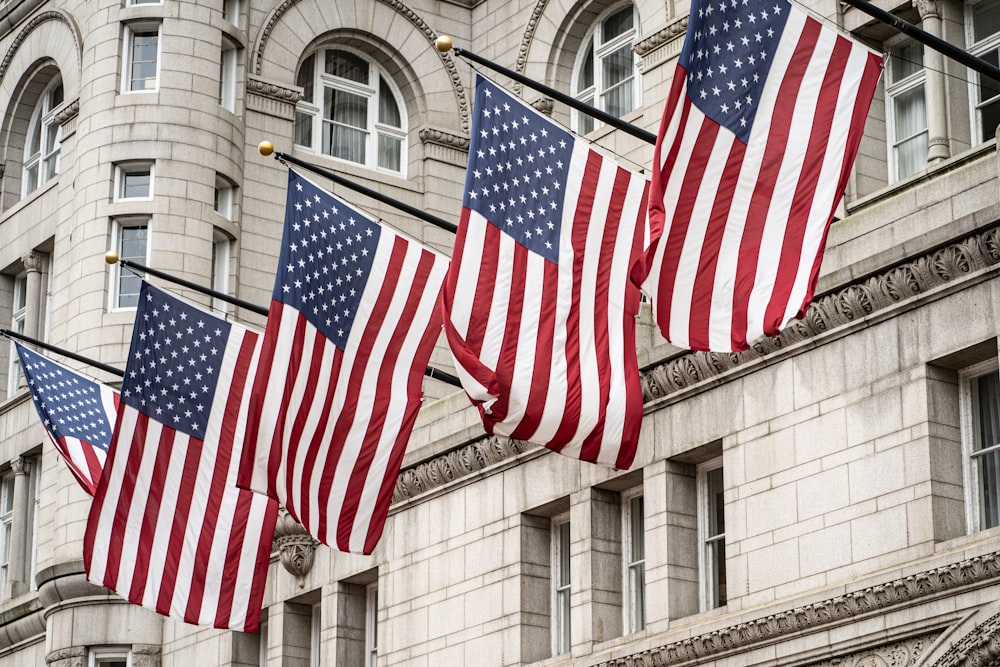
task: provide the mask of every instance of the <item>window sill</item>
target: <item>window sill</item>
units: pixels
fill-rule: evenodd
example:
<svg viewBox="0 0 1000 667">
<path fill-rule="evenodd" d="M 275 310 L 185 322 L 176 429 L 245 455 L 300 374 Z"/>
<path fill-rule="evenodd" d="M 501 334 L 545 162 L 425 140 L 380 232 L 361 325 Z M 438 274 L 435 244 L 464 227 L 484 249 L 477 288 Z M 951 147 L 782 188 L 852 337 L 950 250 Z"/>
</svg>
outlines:
<svg viewBox="0 0 1000 667">
<path fill-rule="evenodd" d="M 978 553 L 996 550 L 997 541 L 1000 537 L 1000 527 L 996 527 L 972 533 L 934 544 L 934 554 L 942 554 L 957 551 L 966 551 Z"/>
</svg>

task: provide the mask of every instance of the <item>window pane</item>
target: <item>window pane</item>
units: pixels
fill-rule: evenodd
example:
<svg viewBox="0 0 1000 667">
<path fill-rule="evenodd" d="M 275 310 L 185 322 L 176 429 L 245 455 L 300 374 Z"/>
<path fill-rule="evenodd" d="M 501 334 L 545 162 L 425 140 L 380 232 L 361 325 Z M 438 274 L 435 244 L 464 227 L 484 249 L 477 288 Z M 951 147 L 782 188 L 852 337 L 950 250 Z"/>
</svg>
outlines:
<svg viewBox="0 0 1000 667">
<path fill-rule="evenodd" d="M 324 103 L 325 118 L 340 123 L 363 129 L 367 129 L 367 99 L 361 96 L 326 87 Z"/>
<path fill-rule="evenodd" d="M 326 54 L 325 73 L 364 84 L 369 84 L 369 66 L 365 60 L 349 52 L 338 50 L 327 50 Z"/>
<path fill-rule="evenodd" d="M 995 137 L 997 128 L 1000 124 L 1000 100 L 997 100 L 981 108 L 982 124 L 982 141 L 989 141 Z"/>
<path fill-rule="evenodd" d="M 38 165 L 36 164 L 27 169 L 25 175 L 26 182 L 25 183 L 25 192 L 28 193 L 33 192 L 38 186 Z"/>
<path fill-rule="evenodd" d="M 723 497 L 723 468 L 717 468 L 707 472 L 708 516 L 708 538 L 723 534 L 725 530 L 724 504 Z"/>
<path fill-rule="evenodd" d="M 142 172 L 127 172 L 123 174 L 122 198 L 145 198 L 149 196 L 150 192 L 150 171 Z"/>
<path fill-rule="evenodd" d="M 632 110 L 633 106 L 633 84 L 632 80 L 633 66 L 632 50 L 629 46 L 616 51 L 602 59 L 602 72 L 605 91 L 603 95 L 603 109 L 613 115 L 620 116 Z"/>
<path fill-rule="evenodd" d="M 900 141 L 927 130 L 927 120 L 923 86 L 919 86 L 895 96 L 893 104 L 894 108 L 895 132 L 896 140 Z"/>
<path fill-rule="evenodd" d="M 402 128 L 401 115 L 392 92 L 387 83 L 380 76 L 379 97 L 379 110 L 378 119 L 380 123 L 398 128 Z"/>
<path fill-rule="evenodd" d="M 367 133 L 362 131 L 340 125 L 324 123 L 323 152 L 331 156 L 362 164 L 366 162 L 366 143 Z"/>
<path fill-rule="evenodd" d="M 581 66 L 578 76 L 577 88 L 579 92 L 594 86 L 594 63 L 593 38 L 591 38 L 584 50 L 585 58 Z"/>
<path fill-rule="evenodd" d="M 64 96 L 63 86 L 61 80 L 57 85 L 52 88 L 49 93 L 49 97 L 46 111 L 52 110 L 60 104 L 62 103 Z"/>
<path fill-rule="evenodd" d="M 1000 524 L 1000 476 L 1000 451 L 994 451 L 983 455 L 976 457 L 976 466 L 978 470 L 978 480 L 981 503 L 980 514 L 980 529 L 983 530 L 996 527 Z"/>
<path fill-rule="evenodd" d="M 395 171 L 401 171 L 401 152 L 402 142 L 399 138 L 382 135 L 378 135 L 378 167 Z"/>
<path fill-rule="evenodd" d="M 559 586 L 567 586 L 570 584 L 570 525 L 567 521 L 559 526 Z"/>
<path fill-rule="evenodd" d="M 155 83 L 157 66 L 157 51 L 158 33 L 133 33 L 130 76 L 130 90 L 138 91 L 152 89 Z"/>
<path fill-rule="evenodd" d="M 607 18 L 602 24 L 603 32 L 603 42 L 607 42 L 620 35 L 632 29 L 633 25 L 633 10 L 631 4 L 616 12 Z"/>
<path fill-rule="evenodd" d="M 630 568 L 630 583 L 632 596 L 631 605 L 631 629 L 634 633 L 645 628 L 645 596 L 644 592 L 645 584 L 644 564 L 641 564 Z"/>
<path fill-rule="evenodd" d="M 312 130 L 313 116 L 296 110 L 295 119 L 295 144 L 310 147 L 312 146 Z"/>
<path fill-rule="evenodd" d="M 923 45 L 914 41 L 906 41 L 898 44 L 890 49 L 891 60 L 890 64 L 891 82 L 897 82 L 920 71 L 923 66 Z"/>
<path fill-rule="evenodd" d="M 147 234 L 147 229 L 144 225 L 135 227 L 125 227 L 120 230 L 119 254 L 122 258 L 136 261 L 144 264 L 146 260 Z M 120 267 L 119 272 L 118 307 L 133 307 L 137 305 L 142 276 Z"/>
<path fill-rule="evenodd" d="M 643 496 L 638 496 L 630 499 L 630 517 L 631 561 L 636 562 L 644 559 L 644 500 Z"/>
<path fill-rule="evenodd" d="M 978 42 L 1000 31 L 1000 4 L 993 0 L 984 0 L 972 6 L 974 42 Z"/>
<path fill-rule="evenodd" d="M 978 102 L 987 101 L 1000 94 L 1000 83 L 996 82 L 991 78 L 987 76 L 980 75 L 980 84 L 978 90 Z M 994 66 L 998 66 L 998 51 L 994 49 L 981 55 L 980 57 Z"/>
<path fill-rule="evenodd" d="M 923 169 L 926 163 L 928 147 L 928 141 L 927 132 L 924 133 L 903 142 L 896 147 L 897 167 L 897 178 L 905 178 Z"/>
<path fill-rule="evenodd" d="M 712 562 L 714 566 L 713 599 L 716 606 L 722 606 L 727 604 L 726 573 L 725 562 L 725 540 L 721 539 L 711 543 L 712 555 Z"/>
<path fill-rule="evenodd" d="M 42 123 L 40 118 L 39 120 L 32 129 L 30 138 L 28 155 L 32 156 L 40 153 L 41 143 Z"/>
<path fill-rule="evenodd" d="M 296 84 L 304 89 L 302 101 L 313 103 L 313 85 L 315 58 L 315 55 L 311 55 L 303 61 L 296 80 Z"/>
<path fill-rule="evenodd" d="M 993 373 L 973 379 L 974 403 L 979 428 L 974 446 L 975 451 L 989 448 L 1000 444 L 1000 373 Z"/>
</svg>

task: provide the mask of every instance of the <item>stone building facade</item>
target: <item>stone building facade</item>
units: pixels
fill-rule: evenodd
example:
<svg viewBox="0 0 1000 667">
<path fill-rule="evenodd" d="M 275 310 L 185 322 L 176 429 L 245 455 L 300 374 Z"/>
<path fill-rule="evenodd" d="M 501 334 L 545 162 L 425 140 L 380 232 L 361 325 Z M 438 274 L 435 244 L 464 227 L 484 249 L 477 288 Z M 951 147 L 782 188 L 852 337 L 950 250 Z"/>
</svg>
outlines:
<svg viewBox="0 0 1000 667">
<path fill-rule="evenodd" d="M 165 620 L 85 582 L 81 545 L 90 502 L 45 439 L 6 342 L 0 349 L 0 666 L 219 666 L 658 665 L 986 666 L 1000 664 L 1000 396 L 997 340 L 1000 333 L 1000 178 L 995 135 L 1000 116 L 1000 87 L 833 0 L 803 3 L 889 56 L 845 200 L 830 231 L 816 299 L 803 320 L 741 354 L 686 353 L 664 343 L 642 312 L 639 344 L 646 412 L 636 464 L 629 472 L 584 465 L 521 442 L 487 437 L 463 394 L 432 380 L 399 477 L 384 536 L 372 557 L 343 555 L 314 544 L 287 516 L 278 523 L 259 634 L 213 631 Z M 688 5 L 680 0 L 413 0 L 8 0 L 0 6 L 0 325 L 121 368 L 131 335 L 136 280 L 102 261 L 108 249 L 261 305 L 269 299 L 283 215 L 285 167 L 255 150 L 262 140 L 448 220 L 458 218 L 470 126 L 472 67 L 432 46 L 438 35 L 655 132 L 684 34 Z M 1000 1 L 878 0 L 878 5 L 996 63 L 1000 47 Z M 526 99 L 637 168 L 649 168 L 651 147 L 510 83 Z M 396 227 L 447 253 L 452 236 L 373 201 L 337 191 Z M 264 326 L 257 314 L 183 293 L 252 326 Z M 450 366 L 443 343 L 432 363 Z"/>
</svg>

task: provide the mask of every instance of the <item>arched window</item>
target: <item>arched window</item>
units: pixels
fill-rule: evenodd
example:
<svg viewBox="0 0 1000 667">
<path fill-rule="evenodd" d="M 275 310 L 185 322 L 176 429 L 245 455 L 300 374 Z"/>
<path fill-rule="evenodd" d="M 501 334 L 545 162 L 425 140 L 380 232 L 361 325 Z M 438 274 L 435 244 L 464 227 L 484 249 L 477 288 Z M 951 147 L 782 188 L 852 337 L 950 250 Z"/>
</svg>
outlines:
<svg viewBox="0 0 1000 667">
<path fill-rule="evenodd" d="M 336 48 L 320 49 L 306 58 L 300 68 L 296 83 L 303 88 L 304 94 L 296 109 L 295 144 L 317 152 L 373 169 L 402 173 L 406 162 L 406 115 L 399 95 L 390 79 L 370 60 L 352 51 Z"/>
<path fill-rule="evenodd" d="M 63 101 L 63 88 L 61 78 L 57 77 L 49 83 L 40 97 L 32 113 L 24 146 L 23 161 L 22 197 L 28 195 L 57 174 L 59 169 L 59 158 L 61 139 L 61 125 L 55 120 L 54 111 Z"/>
<path fill-rule="evenodd" d="M 633 50 L 633 45 L 638 35 L 638 17 L 632 4 L 618 6 L 600 16 L 584 41 L 576 61 L 573 80 L 573 95 L 578 99 L 616 116 L 621 117 L 639 106 L 638 59 Z M 597 122 L 590 116 L 577 112 L 575 116 L 575 130 L 580 134 L 588 133 L 597 127 Z"/>
</svg>

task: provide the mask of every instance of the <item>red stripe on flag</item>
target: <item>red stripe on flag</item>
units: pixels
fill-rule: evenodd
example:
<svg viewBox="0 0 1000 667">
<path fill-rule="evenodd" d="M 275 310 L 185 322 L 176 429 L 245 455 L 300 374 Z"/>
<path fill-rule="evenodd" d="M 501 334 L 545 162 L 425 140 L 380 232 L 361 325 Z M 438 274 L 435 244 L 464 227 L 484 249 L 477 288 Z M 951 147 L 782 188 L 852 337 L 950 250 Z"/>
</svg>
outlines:
<svg viewBox="0 0 1000 667">
<path fill-rule="evenodd" d="M 472 313 L 489 312 L 494 299 L 495 281 L 500 269 L 499 264 L 500 244 L 498 239 L 501 232 L 495 226 L 484 221 L 480 224 L 485 225 L 485 236 L 482 249 L 477 249 L 476 263 L 480 266 L 478 279 L 474 294 L 472 305 Z M 483 317 L 472 317 L 469 323 L 469 328 L 464 337 L 467 347 L 478 358 L 482 352 L 489 318 Z M 468 215 L 467 209 L 463 209 L 463 215 Z"/>
<path fill-rule="evenodd" d="M 303 443 L 303 433 L 317 397 L 322 395 L 317 392 L 319 385 L 323 358 L 328 340 L 308 323 L 304 316 L 299 315 L 296 331 L 296 349 L 301 351 L 298 338 L 299 330 L 303 331 L 303 346 L 306 335 L 305 329 L 309 329 L 309 334 L 312 339 L 312 351 L 308 366 L 294 365 L 295 373 L 292 373 L 297 383 L 299 374 L 306 373 L 306 396 L 298 406 L 290 406 L 281 413 L 294 413 L 291 434 L 287 440 L 288 450 L 286 461 L 286 489 L 293 489 L 298 451 Z M 315 460 L 315 447 L 305 444 L 306 459 L 302 474 L 301 488 L 308 489 L 311 476 L 310 459 Z M 296 505 L 299 522 L 304 526 L 310 525 L 310 504 L 307 498 L 301 497 Z M 319 432 L 310 438 L 310 442 L 315 443 Z M 284 395 L 290 395 L 292 390 L 287 390 Z M 325 392 L 328 397 L 333 392 Z"/>
<path fill-rule="evenodd" d="M 173 443 L 167 434 L 163 430 L 156 451 L 156 463 L 151 470 L 150 485 L 144 501 L 140 506 L 143 513 L 139 533 L 139 546 L 129 594 L 126 596 L 132 603 L 141 604 L 146 586 L 153 546 L 157 531 L 157 526 Z"/>
<path fill-rule="evenodd" d="M 169 450 L 173 450 L 177 438 L 185 438 L 189 440 L 185 453 L 180 480 L 166 552 L 165 565 L 155 609 L 160 614 L 169 615 L 177 582 L 181 558 L 183 555 L 192 502 L 196 489 L 195 483 L 200 465 L 202 445 L 201 441 L 176 432 L 167 426 L 163 426 L 160 442 L 160 449 L 157 454 L 157 465 L 169 465 L 169 458 L 160 462 L 160 452 L 164 452 L 164 442 L 170 442 Z M 200 596 L 202 592 L 195 581 L 190 581 L 189 595 L 196 595 Z M 182 582 L 181 585 L 188 586 L 188 582 Z"/>
<path fill-rule="evenodd" d="M 538 322 L 538 333 L 534 351 L 534 360 L 525 415 L 511 434 L 510 438 L 528 440 L 538 429 L 544 412 L 541 408 L 549 398 L 549 387 L 554 349 L 555 316 L 558 300 L 557 289 L 544 288 L 540 290 L 541 298 Z M 558 282 L 559 268 L 557 264 L 546 261 L 544 264 L 542 286 L 554 286 Z M 507 377 L 504 383 L 509 386 L 512 378 Z M 491 432 L 492 422 L 489 427 Z"/>
<path fill-rule="evenodd" d="M 514 241 L 513 265 L 510 271 L 512 278 L 507 303 L 507 313 L 500 354 L 495 372 L 498 379 L 505 385 L 509 383 L 514 374 L 515 365 L 521 359 L 517 356 L 521 322 L 523 317 L 525 292 L 530 289 L 537 289 L 538 286 L 528 284 L 528 267 L 529 251 L 519 243 Z M 488 413 L 480 408 L 485 427 L 492 434 L 494 425 L 506 419 L 509 408 L 509 393 L 505 392 L 491 405 Z M 488 247 L 495 247 L 499 249 L 503 234 L 494 225 L 489 224 L 491 238 L 484 244 Z M 475 320 L 485 322 L 489 320 L 488 311 Z"/>
<path fill-rule="evenodd" d="M 734 285 L 732 325 L 732 350 L 748 349 L 747 334 L 749 301 L 755 284 L 760 246 L 769 209 L 784 153 L 789 141 L 790 128 L 798 92 L 820 34 L 820 25 L 814 21 L 806 21 L 784 76 L 781 81 L 771 121 L 767 142 L 759 172 L 767 176 L 758 180 L 751 199 L 737 260 L 737 267 Z"/>
<path fill-rule="evenodd" d="M 247 444 L 242 455 L 236 485 L 248 489 L 252 488 L 257 451 L 262 437 L 260 421 L 265 408 L 265 400 L 267 389 L 273 375 L 274 355 L 277 343 L 277 337 L 273 335 L 265 335 L 262 340 L 257 372 L 254 379 L 248 411 L 245 443 Z M 267 333 L 274 333 L 273 329 L 280 321 L 283 304 L 275 300 L 271 300 L 266 327 Z M 267 494 L 271 497 L 276 497 L 276 492 L 274 482 L 275 476 L 271 474 L 271 462 L 275 455 L 270 451 L 267 480 Z"/>
<path fill-rule="evenodd" d="M 284 377 L 283 387 L 277 411 L 278 416 L 272 437 L 268 467 L 268 479 L 278 479 L 281 464 L 285 465 L 285 478 L 284 487 L 286 491 L 285 507 L 288 512 L 297 517 L 301 509 L 298 503 L 299 497 L 290 491 L 294 488 L 294 466 L 300 442 L 284 438 L 287 421 L 291 411 L 289 406 L 299 374 L 305 370 L 302 362 L 307 323 L 304 317 L 296 311 L 295 324 L 287 368 L 283 366 L 277 374 Z M 281 326 L 280 321 L 275 323 L 273 333 L 265 332 L 265 338 L 278 339 Z M 287 450 L 282 446 L 285 442 L 289 443 Z M 272 303 L 272 312 L 276 309 Z"/>
<path fill-rule="evenodd" d="M 660 133 L 654 151 L 654 159 L 659 168 L 654 165 L 653 186 L 657 196 L 649 202 L 649 216 L 651 239 L 659 239 L 665 227 L 665 208 L 663 196 L 667 186 L 667 181 L 673 172 L 684 135 L 683 128 L 687 127 L 687 122 L 691 107 L 690 100 L 686 93 L 686 72 L 683 67 L 678 67 L 674 75 L 673 81 L 661 121 L 661 127 L 669 127 L 670 121 L 678 111 L 678 104 L 680 104 L 680 121 L 677 127 L 681 129 L 670 145 L 665 160 L 663 156 L 665 134 Z M 645 278 L 649 268 L 644 266 L 641 273 L 633 276 L 633 280 L 639 285 Z M 655 243 L 648 251 L 647 260 L 651 258 L 655 250 Z M 682 94 L 684 99 L 681 103 Z"/>
</svg>

